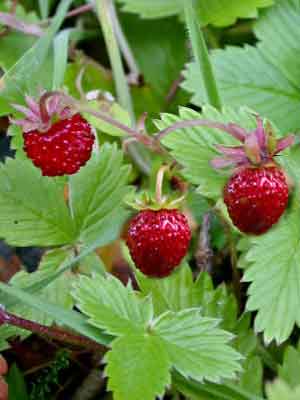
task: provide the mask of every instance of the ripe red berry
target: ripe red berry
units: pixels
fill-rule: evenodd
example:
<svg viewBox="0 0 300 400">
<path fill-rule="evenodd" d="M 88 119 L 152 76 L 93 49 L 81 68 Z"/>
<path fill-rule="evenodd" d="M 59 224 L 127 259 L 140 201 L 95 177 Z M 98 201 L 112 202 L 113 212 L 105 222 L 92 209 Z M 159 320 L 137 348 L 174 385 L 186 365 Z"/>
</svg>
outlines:
<svg viewBox="0 0 300 400">
<path fill-rule="evenodd" d="M 175 267 L 179 265 L 183 257 L 186 255 L 191 237 L 191 232 L 186 217 L 176 209 L 163 209 L 156 211 L 150 209 L 139 212 L 133 219 L 130 224 L 127 235 L 127 244 L 131 255 L 137 268 L 141 270 L 145 275 L 153 277 L 165 277 L 169 275 Z"/>
<path fill-rule="evenodd" d="M 227 206 L 229 214 L 234 224 L 241 231 L 245 233 L 258 234 L 262 234 L 272 227 L 279 219 L 287 207 L 289 190 L 286 179 L 282 171 L 276 166 L 264 166 L 256 168 L 247 167 L 235 173 L 229 180 L 224 189 L 224 201 Z"/>
<path fill-rule="evenodd" d="M 33 162 L 38 167 L 42 170 L 42 174 L 46 176 L 53 176 L 70 175 L 76 173 L 90 158 L 94 141 L 95 139 L 89 124 L 80 114 L 76 114 L 69 118 L 60 120 L 52 125 L 49 130 L 45 132 L 41 132 L 37 130 L 33 130 L 24 134 L 24 149 L 28 156 Z"/>
</svg>

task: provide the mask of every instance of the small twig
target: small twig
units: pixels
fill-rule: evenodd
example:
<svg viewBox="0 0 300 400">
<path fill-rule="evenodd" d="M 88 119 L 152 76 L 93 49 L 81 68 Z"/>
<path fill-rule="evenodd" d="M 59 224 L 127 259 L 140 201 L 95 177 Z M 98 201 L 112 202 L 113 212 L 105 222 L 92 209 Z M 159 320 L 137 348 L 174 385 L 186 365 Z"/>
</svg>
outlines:
<svg viewBox="0 0 300 400">
<path fill-rule="evenodd" d="M 211 214 L 212 213 L 208 212 L 204 214 L 199 236 L 197 248 L 195 255 L 195 258 L 197 266 L 200 271 L 205 271 L 211 274 L 212 270 L 212 262 L 213 252 L 211 248 L 210 237 L 211 218 Z"/>
<path fill-rule="evenodd" d="M 94 8 L 93 4 L 87 4 L 78 7 L 72 10 L 66 14 L 65 19 L 74 17 L 88 12 L 92 11 Z M 38 23 L 43 26 L 46 25 L 47 25 L 51 22 L 52 18 L 48 18 Z"/>
<path fill-rule="evenodd" d="M 102 346 L 95 342 L 85 337 L 74 334 L 68 331 L 62 330 L 62 329 L 45 326 L 33 321 L 28 320 L 15 315 L 6 311 L 3 306 L 0 306 L 0 323 L 4 324 L 8 324 L 23 329 L 27 330 L 40 335 L 44 336 L 44 335 L 55 340 L 74 345 L 87 348 L 93 351 L 99 351 Z"/>
</svg>

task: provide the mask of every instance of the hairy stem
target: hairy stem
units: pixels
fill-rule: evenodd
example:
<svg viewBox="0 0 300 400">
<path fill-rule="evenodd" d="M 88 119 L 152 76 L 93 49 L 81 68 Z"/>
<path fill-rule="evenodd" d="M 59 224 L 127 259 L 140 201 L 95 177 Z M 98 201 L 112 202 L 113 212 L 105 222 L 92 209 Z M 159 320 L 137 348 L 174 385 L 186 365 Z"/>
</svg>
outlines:
<svg viewBox="0 0 300 400">
<path fill-rule="evenodd" d="M 164 177 L 166 171 L 169 170 L 169 166 L 168 165 L 164 165 L 162 166 L 161 166 L 157 174 L 156 183 L 156 193 L 155 191 L 156 196 L 156 200 L 158 204 L 163 204 L 164 200 L 164 198 L 162 194 L 163 183 Z"/>
<path fill-rule="evenodd" d="M 211 274 L 212 270 L 212 259 L 213 253 L 211 247 L 210 239 L 211 217 L 211 212 L 206 212 L 203 217 L 201 228 L 199 235 L 198 244 L 195 256 L 197 266 L 200 271 L 205 271 Z"/>
<path fill-rule="evenodd" d="M 0 324 L 8 324 L 23 329 L 27 330 L 40 335 L 46 336 L 55 340 L 87 348 L 93 351 L 97 351 L 103 347 L 95 342 L 89 339 L 58 328 L 55 328 L 42 325 L 36 322 L 25 319 L 5 311 L 4 307 L 0 305 Z"/>
<path fill-rule="evenodd" d="M 221 109 L 221 100 L 218 91 L 217 86 L 209 56 L 208 50 L 202 30 L 197 16 L 196 1 L 194 0 L 190 0 L 188 1 L 183 1 L 185 13 L 186 23 L 189 33 L 193 52 L 198 68 L 200 72 L 208 101 L 211 105 L 218 109 Z"/>
</svg>

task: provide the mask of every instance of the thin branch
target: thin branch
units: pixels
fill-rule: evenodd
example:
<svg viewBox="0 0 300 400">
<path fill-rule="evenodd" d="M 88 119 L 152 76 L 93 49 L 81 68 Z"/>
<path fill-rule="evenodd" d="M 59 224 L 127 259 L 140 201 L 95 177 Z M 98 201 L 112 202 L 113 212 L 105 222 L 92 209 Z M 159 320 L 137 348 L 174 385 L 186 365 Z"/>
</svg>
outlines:
<svg viewBox="0 0 300 400">
<path fill-rule="evenodd" d="M 55 340 L 74 345 L 87 348 L 93 351 L 98 351 L 104 347 L 95 342 L 85 337 L 74 334 L 68 331 L 62 330 L 62 329 L 45 326 L 33 321 L 28 320 L 15 315 L 6 311 L 3 306 L 0 306 L 0 323 L 4 324 L 8 324 L 19 328 L 24 329 L 43 336 L 46 336 Z"/>
</svg>

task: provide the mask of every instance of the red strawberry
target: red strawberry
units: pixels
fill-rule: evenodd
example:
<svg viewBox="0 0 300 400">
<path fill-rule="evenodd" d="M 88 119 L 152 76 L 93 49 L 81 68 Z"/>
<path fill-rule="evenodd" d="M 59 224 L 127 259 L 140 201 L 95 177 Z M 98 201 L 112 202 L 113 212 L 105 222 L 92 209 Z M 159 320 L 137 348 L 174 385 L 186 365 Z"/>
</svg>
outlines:
<svg viewBox="0 0 300 400">
<path fill-rule="evenodd" d="M 94 141 L 94 137 L 89 124 L 79 113 L 67 119 L 64 119 L 54 124 L 45 132 L 41 132 L 34 130 L 24 134 L 24 149 L 28 156 L 33 162 L 38 167 L 42 170 L 43 175 L 50 176 L 70 175 L 76 173 L 90 158 Z"/>
<path fill-rule="evenodd" d="M 176 209 L 166 209 L 154 210 L 148 209 L 139 212 L 133 219 L 130 224 L 127 235 L 127 242 L 132 258 L 136 265 L 145 275 L 153 277 L 167 277 L 181 261 L 187 252 L 191 236 L 191 232 L 186 217 Z"/>
<path fill-rule="evenodd" d="M 212 164 L 215 168 L 221 168 L 232 165 L 236 168 L 226 185 L 224 189 L 224 200 L 233 223 L 244 233 L 261 234 L 265 232 L 273 226 L 279 219 L 285 210 L 288 203 L 289 189 L 285 175 L 282 170 L 274 161 L 274 156 L 286 148 L 294 143 L 294 137 L 291 135 L 277 141 L 270 127 L 265 130 L 262 121 L 259 117 L 257 118 L 258 124 L 257 129 L 251 132 L 247 132 L 242 128 L 233 124 L 224 125 L 220 128 L 225 130 L 241 142 L 241 146 L 226 147 L 218 145 L 217 148 L 224 156 L 213 159 Z"/>
<path fill-rule="evenodd" d="M 285 176 L 281 170 L 277 167 L 273 166 L 274 167 L 246 168 L 234 174 L 229 180 L 224 189 L 224 200 L 231 218 L 233 222 L 242 232 L 256 234 L 261 234 L 265 232 L 275 224 L 281 216 L 285 210 L 288 202 L 288 197 L 289 191 Z"/>
<path fill-rule="evenodd" d="M 90 125 L 80 114 L 73 109 L 70 99 L 62 93 L 58 92 L 45 92 L 37 102 L 32 98 L 26 95 L 26 102 L 28 107 L 17 105 L 13 105 L 15 109 L 24 114 L 26 118 L 19 120 L 12 120 L 10 121 L 22 127 L 24 139 L 24 149 L 28 156 L 33 162 L 38 167 L 42 170 L 43 175 L 52 176 L 70 175 L 76 173 L 90 158 L 95 138 Z"/>
</svg>

